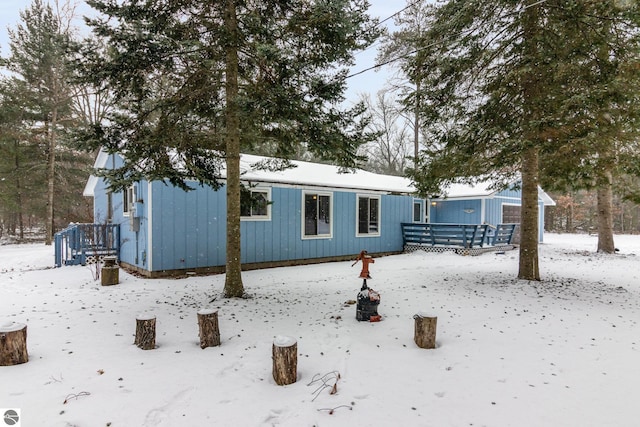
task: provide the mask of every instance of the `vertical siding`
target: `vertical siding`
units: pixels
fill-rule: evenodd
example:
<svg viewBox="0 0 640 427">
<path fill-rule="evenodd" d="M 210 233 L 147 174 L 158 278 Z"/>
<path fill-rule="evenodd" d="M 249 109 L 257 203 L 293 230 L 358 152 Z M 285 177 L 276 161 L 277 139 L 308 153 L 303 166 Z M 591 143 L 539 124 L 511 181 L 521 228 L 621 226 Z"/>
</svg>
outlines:
<svg viewBox="0 0 640 427">
<path fill-rule="evenodd" d="M 431 209 L 432 218 L 431 222 L 436 223 L 470 224 L 478 224 L 481 222 L 482 214 L 481 210 L 482 206 L 480 199 L 472 199 L 468 200 L 449 200 L 437 201 L 436 207 L 432 206 Z M 474 212 L 468 213 L 464 211 L 470 209 Z"/>
<path fill-rule="evenodd" d="M 120 225 L 120 259 L 127 263 L 138 266 L 144 266 L 143 261 L 147 262 L 142 255 L 146 249 L 146 223 L 147 217 L 145 203 L 137 203 L 135 217 L 139 218 L 140 227 L 138 232 L 132 230 L 130 222 L 132 213 L 128 216 L 124 216 L 124 192 L 112 193 L 113 219 L 113 223 Z M 133 184 L 136 188 L 138 200 L 146 200 L 146 182 L 138 183 Z"/>
<path fill-rule="evenodd" d="M 136 233 L 130 229 L 130 220 L 129 216 L 124 216 L 123 205 L 124 197 L 122 192 L 116 192 L 112 194 L 112 223 L 120 225 L 120 259 L 125 262 L 134 265 L 145 267 L 146 261 L 146 219 L 147 221 L 146 205 L 143 203 L 136 205 L 138 209 L 136 216 L 140 217 L 140 231 Z M 107 218 L 107 200 L 108 186 L 106 181 L 102 177 L 98 181 L 94 190 L 94 222 L 101 224 L 106 222 Z M 146 200 L 147 195 L 146 191 L 147 187 L 146 182 L 135 183 L 137 194 L 139 200 Z M 106 167 L 120 167 L 123 159 L 119 156 L 111 155 L 107 160 Z"/>
<path fill-rule="evenodd" d="M 486 199 L 485 204 L 485 221 L 489 224 L 496 225 L 502 223 L 502 211 L 503 199 L 490 198 L 492 199 Z"/>
<path fill-rule="evenodd" d="M 332 211 L 333 233 L 331 238 L 302 239 L 302 189 L 273 187 L 271 191 L 271 219 L 267 221 L 242 220 L 241 228 L 242 262 L 246 263 L 295 260 L 336 256 L 354 255 L 364 249 L 371 252 L 402 251 L 401 222 L 409 222 L 412 218 L 412 197 L 381 195 L 380 236 L 368 237 L 356 237 L 356 192 L 332 191 Z M 224 188 L 216 192 L 208 188 L 199 187 L 189 193 L 154 181 L 153 186 L 153 270 L 157 271 L 225 265 L 226 255 L 226 198 Z"/>
<path fill-rule="evenodd" d="M 539 242 L 543 242 L 544 240 L 544 221 L 545 207 L 543 202 L 539 201 L 538 205 L 539 209 L 538 228 L 539 226 Z"/>
<path fill-rule="evenodd" d="M 96 184 L 94 191 L 93 209 L 94 223 L 100 224 L 105 222 L 107 218 L 107 208 L 108 204 L 107 199 L 107 192 L 105 179 L 99 178 Z"/>
<path fill-rule="evenodd" d="M 159 182 L 153 182 L 153 270 L 156 271 L 224 265 L 226 246 L 225 233 L 226 201 L 224 191 L 214 191 L 207 187 L 195 186 L 194 190 L 187 192 Z"/>
</svg>

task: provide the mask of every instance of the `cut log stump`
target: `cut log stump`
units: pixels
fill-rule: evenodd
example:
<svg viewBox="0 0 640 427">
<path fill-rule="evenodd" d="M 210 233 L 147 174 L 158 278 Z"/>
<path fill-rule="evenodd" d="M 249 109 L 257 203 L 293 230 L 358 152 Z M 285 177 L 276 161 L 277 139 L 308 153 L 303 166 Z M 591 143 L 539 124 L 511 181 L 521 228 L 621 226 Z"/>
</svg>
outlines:
<svg viewBox="0 0 640 427">
<path fill-rule="evenodd" d="M 148 314 L 141 314 L 136 317 L 136 334 L 134 344 L 144 350 L 155 349 L 156 327 L 156 316 Z"/>
<path fill-rule="evenodd" d="M 106 265 L 101 268 L 101 286 L 108 286 L 115 285 L 119 284 L 119 266 L 106 266 Z"/>
<path fill-rule="evenodd" d="M 272 349 L 273 367 L 273 377 L 277 385 L 288 385 L 296 382 L 297 378 L 297 342 L 294 338 L 285 336 L 277 336 L 273 343 Z"/>
<path fill-rule="evenodd" d="M 26 324 L 11 322 L 0 325 L 0 366 L 10 366 L 28 362 L 28 355 L 26 342 L 27 336 L 27 328 Z"/>
<path fill-rule="evenodd" d="M 436 346 L 436 339 L 437 317 L 433 317 L 423 313 L 414 314 L 415 324 L 415 329 L 414 340 L 418 347 L 428 349 L 434 349 Z"/>
<path fill-rule="evenodd" d="M 197 312 L 199 329 L 200 345 L 202 349 L 209 347 L 220 346 L 220 336 L 218 320 L 218 311 L 210 309 L 203 309 Z"/>
</svg>

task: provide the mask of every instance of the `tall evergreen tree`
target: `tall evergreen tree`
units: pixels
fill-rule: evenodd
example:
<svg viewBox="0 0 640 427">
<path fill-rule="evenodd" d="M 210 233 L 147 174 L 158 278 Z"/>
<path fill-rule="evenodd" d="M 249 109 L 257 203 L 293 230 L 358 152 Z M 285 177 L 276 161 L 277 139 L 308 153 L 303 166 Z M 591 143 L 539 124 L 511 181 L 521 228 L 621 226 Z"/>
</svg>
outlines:
<svg viewBox="0 0 640 427">
<path fill-rule="evenodd" d="M 616 186 L 621 194 L 632 194 L 634 189 L 621 184 L 621 178 L 627 174 L 638 174 L 636 165 L 640 163 L 640 151 L 637 143 L 640 138 L 640 110 L 629 107 L 640 102 L 640 57 L 638 28 L 640 24 L 637 4 L 609 1 L 585 2 L 576 3 L 572 9 L 567 9 L 566 31 L 576 33 L 580 36 L 565 39 L 563 68 L 559 70 L 559 82 L 566 100 L 563 109 L 564 122 L 554 137 L 557 143 L 551 152 L 543 153 L 542 176 L 545 187 L 558 190 L 595 189 L 598 196 L 598 251 L 613 253 L 615 249 L 613 233 L 613 193 Z"/>
<path fill-rule="evenodd" d="M 366 14 L 367 0 L 269 0 L 179 1 L 157 0 L 138 1 L 88 0 L 89 4 L 106 17 L 89 21 L 97 36 L 106 40 L 107 54 L 102 57 L 91 55 L 91 45 L 84 50 L 89 59 L 86 76 L 98 82 L 108 82 L 115 95 L 119 110 L 108 118 L 110 123 L 90 128 L 83 139 L 85 148 L 92 149 L 102 146 L 110 153 L 125 153 L 125 163 L 121 169 L 103 172 L 113 189 L 120 189 L 139 179 L 164 179 L 187 190 L 189 178 L 216 189 L 220 187 L 221 168 L 226 167 L 227 219 L 227 249 L 225 297 L 243 296 L 240 257 L 240 150 L 263 145 L 274 147 L 273 155 L 286 159 L 302 145 L 314 154 L 345 167 L 354 167 L 358 160 L 357 147 L 368 140 L 365 130 L 366 122 L 359 119 L 363 111 L 361 104 L 348 112 L 338 108 L 345 88 L 346 67 L 354 62 L 352 53 L 369 45 L 378 36 L 378 29 Z"/>
<path fill-rule="evenodd" d="M 519 179 L 522 186 L 522 213 L 519 278 L 539 281 L 538 250 L 538 184 L 540 180 L 540 158 L 552 165 L 557 157 L 551 154 L 576 141 L 575 137 L 581 130 L 567 124 L 577 124 L 576 111 L 568 112 L 572 96 L 564 83 L 563 72 L 588 74 L 592 72 L 589 66 L 574 59 L 575 51 L 567 46 L 576 46 L 581 31 L 589 31 L 594 5 L 600 2 L 557 0 L 538 1 L 534 0 L 482 2 L 473 0 L 450 0 L 437 7 L 432 14 L 430 28 L 422 42 L 425 51 L 431 54 L 430 67 L 422 67 L 417 54 L 413 69 L 429 77 L 437 86 L 429 92 L 430 108 L 425 111 L 424 118 L 430 124 L 446 124 L 446 132 L 434 133 L 434 137 L 439 144 L 434 151 L 423 151 L 422 163 L 412 174 L 422 192 L 438 192 L 442 184 L 456 180 L 472 181 L 478 176 L 504 183 Z M 584 81 L 571 85 L 584 97 L 589 95 L 589 86 Z M 596 112 L 597 103 L 587 103 L 588 114 Z M 579 149 L 593 154 L 594 145 L 586 144 Z M 610 17 L 600 16 L 600 25 Z M 580 165 L 576 162 L 573 166 L 575 171 Z"/>
<path fill-rule="evenodd" d="M 24 143 L 25 136 L 21 126 L 23 113 L 19 106 L 19 90 L 15 82 L 8 78 L 1 78 L 0 83 L 0 206 L 0 220 L 4 226 L 0 228 L 0 232 L 5 228 L 13 234 L 17 233 L 20 238 L 24 238 L 24 221 L 25 205 L 24 188 L 27 178 L 23 166 L 28 156 L 23 148 L 27 148 Z"/>
<path fill-rule="evenodd" d="M 30 114 L 33 119 L 31 132 L 43 134 L 46 144 L 47 167 L 46 178 L 47 183 L 46 216 L 45 226 L 46 232 L 46 244 L 51 244 L 54 230 L 54 208 L 56 169 L 56 156 L 60 142 L 58 137 L 60 128 L 65 121 L 70 119 L 70 101 L 66 61 L 68 57 L 66 53 L 69 39 L 69 32 L 61 28 L 61 21 L 49 5 L 43 4 L 41 0 L 34 0 L 30 7 L 20 13 L 21 21 L 14 29 L 9 31 L 11 53 L 5 65 L 24 85 L 23 107 L 31 109 Z"/>
</svg>

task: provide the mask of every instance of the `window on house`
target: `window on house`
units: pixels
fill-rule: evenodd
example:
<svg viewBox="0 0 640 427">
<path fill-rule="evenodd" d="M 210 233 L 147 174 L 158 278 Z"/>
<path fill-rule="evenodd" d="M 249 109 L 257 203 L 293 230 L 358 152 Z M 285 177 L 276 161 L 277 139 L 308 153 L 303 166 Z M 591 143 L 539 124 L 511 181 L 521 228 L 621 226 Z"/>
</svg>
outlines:
<svg viewBox="0 0 640 427">
<path fill-rule="evenodd" d="M 243 188 L 241 191 L 241 215 L 242 219 L 270 219 L 270 191 L 267 189 L 249 189 Z"/>
<path fill-rule="evenodd" d="M 309 193 L 304 193 L 304 205 L 303 209 L 304 223 L 304 228 L 303 232 L 305 237 L 330 237 L 332 234 L 331 211 L 332 207 L 332 199 L 331 194 Z"/>
<path fill-rule="evenodd" d="M 422 222 L 422 216 L 423 218 L 422 211 L 422 207 L 423 205 L 421 201 L 415 200 L 414 199 L 413 206 L 413 222 Z"/>
<path fill-rule="evenodd" d="M 380 196 L 371 197 L 373 196 L 358 196 L 357 219 L 357 235 L 379 235 L 380 233 L 379 223 L 380 215 Z"/>
<path fill-rule="evenodd" d="M 112 192 L 108 190 L 107 195 L 107 206 L 106 219 L 109 224 L 113 221 L 113 207 Z"/>
<path fill-rule="evenodd" d="M 123 213 L 125 216 L 129 216 L 133 209 L 133 205 L 135 201 L 136 197 L 136 191 L 134 185 L 126 189 L 123 193 Z"/>
</svg>

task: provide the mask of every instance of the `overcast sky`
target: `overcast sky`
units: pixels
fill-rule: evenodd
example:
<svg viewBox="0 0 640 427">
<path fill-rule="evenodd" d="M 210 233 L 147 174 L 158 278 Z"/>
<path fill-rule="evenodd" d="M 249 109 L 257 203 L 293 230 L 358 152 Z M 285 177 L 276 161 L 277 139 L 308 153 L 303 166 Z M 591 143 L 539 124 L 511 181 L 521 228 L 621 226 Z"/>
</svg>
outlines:
<svg viewBox="0 0 640 427">
<path fill-rule="evenodd" d="M 19 12 L 25 9 L 31 4 L 31 0 L 0 0 L 0 55 L 7 57 L 9 50 L 8 27 L 14 28 L 20 19 Z M 355 101 L 360 93 L 369 93 L 373 94 L 382 88 L 389 74 L 388 70 L 373 71 L 373 70 L 348 79 L 349 88 L 347 94 L 348 100 Z M 370 14 L 383 20 L 406 6 L 406 2 L 402 0 L 369 0 L 371 4 Z M 366 51 L 356 54 L 357 63 L 350 72 L 355 73 L 375 65 L 376 45 Z M 77 0 L 78 6 L 77 12 L 81 15 L 91 13 L 92 9 L 85 4 L 83 0 Z M 391 25 L 393 20 L 389 20 L 384 25 Z"/>
</svg>

